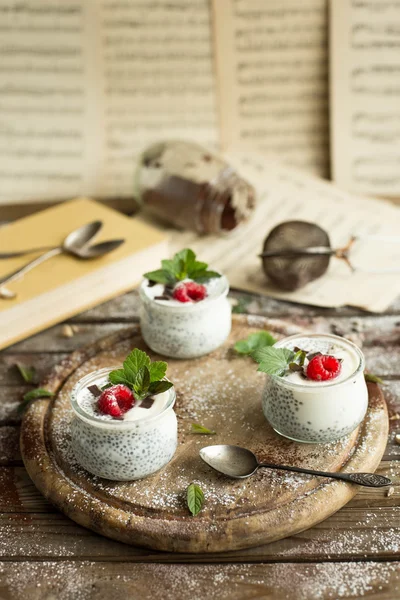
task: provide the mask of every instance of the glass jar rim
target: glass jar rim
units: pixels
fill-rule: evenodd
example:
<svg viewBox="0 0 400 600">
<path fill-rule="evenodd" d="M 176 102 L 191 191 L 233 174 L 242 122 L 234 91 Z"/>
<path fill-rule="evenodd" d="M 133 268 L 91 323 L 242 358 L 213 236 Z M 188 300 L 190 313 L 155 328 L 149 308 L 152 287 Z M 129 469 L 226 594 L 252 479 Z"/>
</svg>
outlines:
<svg viewBox="0 0 400 600">
<path fill-rule="evenodd" d="M 225 275 L 222 274 L 220 279 L 224 284 L 219 294 L 210 298 L 206 298 L 204 302 L 199 302 L 191 304 L 187 303 L 182 303 L 182 306 L 163 304 L 156 302 L 145 293 L 144 289 L 149 280 L 145 278 L 142 282 L 139 289 L 139 295 L 143 302 L 153 303 L 159 307 L 165 308 L 166 310 L 185 313 L 203 309 L 207 306 L 228 295 L 229 291 L 229 281 Z"/>
<path fill-rule="evenodd" d="M 92 381 L 93 377 L 100 378 L 114 370 L 120 368 L 121 364 L 114 367 L 106 367 L 92 372 L 79 379 L 72 389 L 70 396 L 70 404 L 76 416 L 82 420 L 92 425 L 102 428 L 123 429 L 129 429 L 143 423 L 147 424 L 156 421 L 168 411 L 174 407 L 176 400 L 175 388 L 173 387 L 167 390 L 170 397 L 161 411 L 153 415 L 146 416 L 140 419 L 132 421 L 126 420 L 105 420 L 91 415 L 82 409 L 77 399 L 80 390 L 89 385 Z"/>
<path fill-rule="evenodd" d="M 365 369 L 365 360 L 364 355 L 358 346 L 346 338 L 332 334 L 316 333 L 299 333 L 283 338 L 272 346 L 278 348 L 285 347 L 286 342 L 303 338 L 328 338 L 340 342 L 345 347 L 346 345 L 350 346 L 359 359 L 359 363 L 356 369 L 344 379 L 338 381 L 316 382 L 315 386 L 290 381 L 284 379 L 286 378 L 276 375 L 271 376 L 275 379 L 278 380 L 280 384 L 290 388 L 299 389 L 312 393 L 320 390 L 342 385 L 352 379 Z"/>
</svg>

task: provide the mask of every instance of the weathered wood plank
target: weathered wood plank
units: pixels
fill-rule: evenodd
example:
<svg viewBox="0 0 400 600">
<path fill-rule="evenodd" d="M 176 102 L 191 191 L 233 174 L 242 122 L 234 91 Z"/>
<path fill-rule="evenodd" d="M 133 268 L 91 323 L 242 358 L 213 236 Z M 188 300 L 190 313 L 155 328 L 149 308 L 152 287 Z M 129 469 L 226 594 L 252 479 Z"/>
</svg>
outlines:
<svg viewBox="0 0 400 600">
<path fill-rule="evenodd" d="M 285 318 L 303 328 L 321 332 L 328 332 L 340 334 L 364 345 L 366 352 L 371 349 L 382 354 L 382 347 L 388 347 L 390 352 L 396 353 L 391 362 L 400 372 L 400 316 L 366 317 L 345 317 L 329 318 L 291 315 Z M 127 322 L 120 321 L 113 322 L 83 323 L 79 325 L 79 331 L 71 337 L 63 337 L 63 325 L 58 325 L 6 349 L 2 354 L 2 362 L 10 367 L 17 360 L 23 361 L 30 357 L 24 358 L 23 354 L 58 353 L 67 353 L 121 329 L 128 326 Z M 390 375 L 394 372 L 389 365 Z M 385 365 L 385 373 L 389 366 Z"/>
<path fill-rule="evenodd" d="M 319 600 L 360 598 L 366 596 L 372 600 L 394 600 L 400 591 L 400 565 L 394 562 L 380 563 L 321 563 L 317 565 L 301 565 L 293 563 L 277 564 L 172 565 L 143 565 L 128 563 L 82 563 L 66 560 L 49 562 L 13 562 L 0 564 L 0 592 L 2 600 L 16 600 L 54 598 L 61 600 L 113 600 L 117 598 L 128 598 L 146 600 L 185 600 L 189 597 L 206 600 L 262 600 Z"/>
<path fill-rule="evenodd" d="M 5 352 L 0 355 L 0 386 L 11 386 L 15 385 L 21 386 L 25 385 L 24 381 L 16 366 L 16 362 L 26 366 L 34 366 L 37 372 L 38 382 L 56 365 L 69 354 L 64 352 L 56 353 L 50 353 L 46 352 L 40 353 L 24 353 L 20 354 L 16 353 L 7 353 Z"/>
<path fill-rule="evenodd" d="M 10 465 L 16 462 L 21 462 L 21 458 L 19 446 L 19 426 L 0 426 L 0 465 Z"/>
<path fill-rule="evenodd" d="M 353 307 L 331 308 L 322 308 L 309 305 L 298 304 L 236 290 L 231 290 L 230 297 L 239 310 L 271 317 L 283 317 L 287 316 L 300 317 L 320 316 L 325 317 L 364 317 L 371 314 Z M 137 289 L 74 317 L 72 321 L 76 323 L 84 322 L 109 321 L 117 319 L 127 321 L 138 318 L 140 305 L 139 295 Z M 400 315 L 400 298 L 382 315 Z"/>
<path fill-rule="evenodd" d="M 210 555 L 192 555 L 161 553 L 132 547 L 109 540 L 79 526 L 54 509 L 38 492 L 22 467 L 0 468 L 0 510 L 3 514 L 0 519 L 0 556 L 22 559 L 26 556 L 48 558 L 60 556 L 69 556 L 78 559 L 102 560 L 106 559 L 121 560 L 125 558 L 149 561 L 166 561 L 183 560 L 193 562 L 217 562 L 221 560 L 249 560 L 253 561 L 276 560 L 296 560 L 309 561 L 346 558 L 356 559 L 384 557 L 397 559 L 400 555 L 400 464 L 393 462 L 378 470 L 381 474 L 390 472 L 396 484 L 394 495 L 387 497 L 387 490 L 371 490 L 363 488 L 349 504 L 328 519 L 309 530 L 265 546 L 241 551 Z"/>
</svg>

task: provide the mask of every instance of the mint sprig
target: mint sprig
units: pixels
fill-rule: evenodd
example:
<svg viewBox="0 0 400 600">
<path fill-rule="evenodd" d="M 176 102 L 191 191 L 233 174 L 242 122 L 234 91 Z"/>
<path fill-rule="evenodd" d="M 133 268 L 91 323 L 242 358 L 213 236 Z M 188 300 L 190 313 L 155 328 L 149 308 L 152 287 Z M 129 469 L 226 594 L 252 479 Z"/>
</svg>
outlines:
<svg viewBox="0 0 400 600">
<path fill-rule="evenodd" d="M 276 343 L 277 340 L 267 331 L 261 331 L 250 334 L 246 339 L 239 341 L 235 343 L 234 348 L 237 353 L 245 355 L 249 355 L 258 350 L 262 348 L 271 346 Z"/>
<path fill-rule="evenodd" d="M 190 249 L 184 249 L 179 252 L 170 260 L 162 260 L 161 263 L 162 268 L 157 270 L 145 273 L 144 277 L 150 281 L 156 283 L 173 286 L 178 282 L 186 279 L 190 279 L 199 283 L 204 282 L 212 278 L 220 277 L 220 274 L 214 271 L 208 270 L 208 263 L 196 261 L 196 254 Z"/>
<path fill-rule="evenodd" d="M 113 385 L 122 384 L 132 389 L 135 395 L 136 399 L 140 401 L 150 395 L 156 395 L 166 391 L 172 387 L 172 383 L 164 379 L 167 368 L 167 363 L 160 361 L 151 362 L 150 357 L 144 352 L 138 349 L 134 349 L 127 357 L 123 363 L 123 368 L 111 371 L 109 375 L 109 380 Z"/>
<path fill-rule="evenodd" d="M 272 375 L 283 376 L 287 370 L 290 363 L 294 362 L 295 354 L 292 350 L 285 348 L 266 347 L 255 351 L 252 356 L 259 365 L 258 371 Z"/>
</svg>

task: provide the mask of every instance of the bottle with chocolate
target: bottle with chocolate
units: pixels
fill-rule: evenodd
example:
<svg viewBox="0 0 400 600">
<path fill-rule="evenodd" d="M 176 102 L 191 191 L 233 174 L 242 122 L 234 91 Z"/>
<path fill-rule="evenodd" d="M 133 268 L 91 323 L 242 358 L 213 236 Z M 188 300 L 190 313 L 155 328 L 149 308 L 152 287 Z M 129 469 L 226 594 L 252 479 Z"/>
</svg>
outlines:
<svg viewBox="0 0 400 600">
<path fill-rule="evenodd" d="M 255 207 L 255 189 L 220 157 L 207 151 L 200 145 L 184 141 L 165 141 L 153 145 L 143 152 L 136 175 L 136 195 L 144 207 L 157 217 L 180 229 L 196 231 L 201 234 L 217 234 L 230 231 L 249 218 Z"/>
</svg>

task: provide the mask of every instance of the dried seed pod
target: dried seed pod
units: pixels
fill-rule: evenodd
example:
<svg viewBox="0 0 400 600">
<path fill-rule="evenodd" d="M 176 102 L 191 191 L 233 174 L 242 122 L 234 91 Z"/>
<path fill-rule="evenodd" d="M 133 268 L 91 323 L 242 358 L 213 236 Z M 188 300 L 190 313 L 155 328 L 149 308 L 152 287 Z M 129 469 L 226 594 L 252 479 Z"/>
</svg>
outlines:
<svg viewBox="0 0 400 600">
<path fill-rule="evenodd" d="M 324 254 L 296 255 L 296 250 L 311 248 L 325 248 L 328 252 L 331 247 L 328 234 L 322 228 L 315 224 L 303 221 L 287 221 L 276 226 L 269 234 L 265 240 L 262 253 L 269 252 L 275 256 L 262 257 L 264 271 L 270 280 L 279 288 L 288 291 L 293 291 L 320 277 L 327 271 L 331 257 L 330 253 Z M 290 256 L 290 251 L 294 252 Z"/>
</svg>

